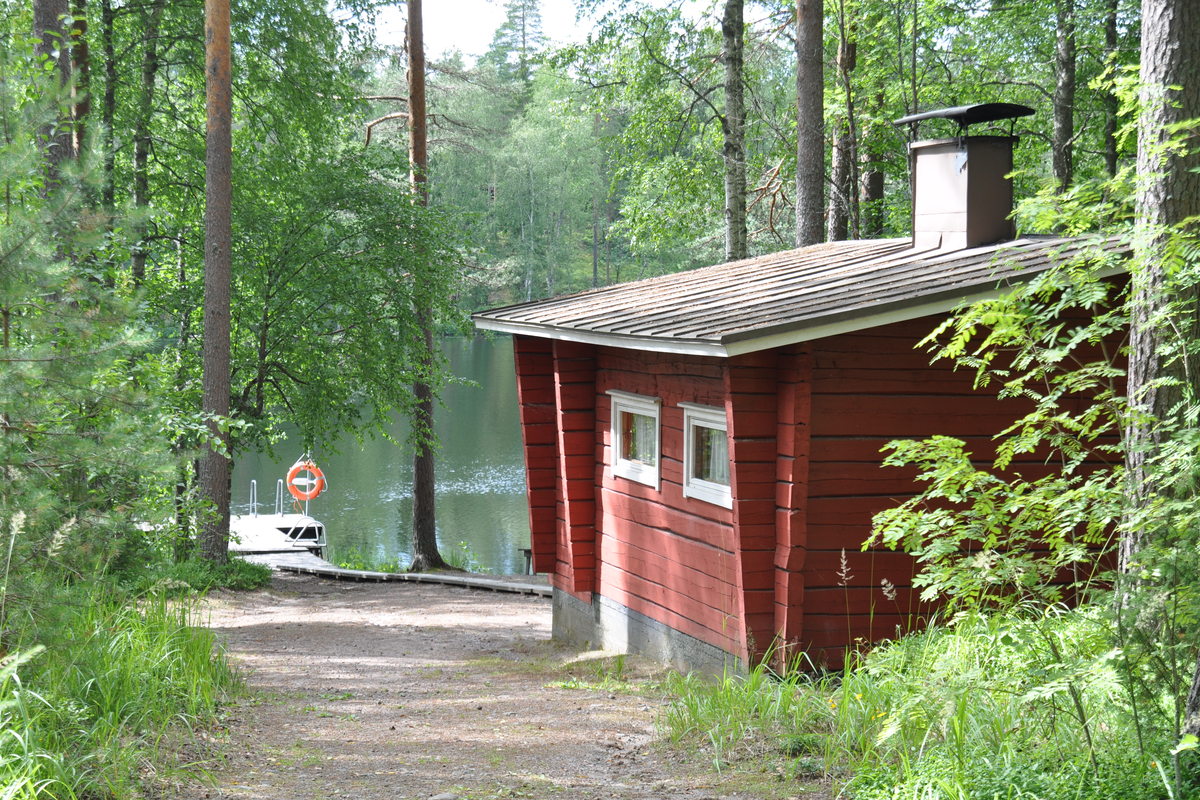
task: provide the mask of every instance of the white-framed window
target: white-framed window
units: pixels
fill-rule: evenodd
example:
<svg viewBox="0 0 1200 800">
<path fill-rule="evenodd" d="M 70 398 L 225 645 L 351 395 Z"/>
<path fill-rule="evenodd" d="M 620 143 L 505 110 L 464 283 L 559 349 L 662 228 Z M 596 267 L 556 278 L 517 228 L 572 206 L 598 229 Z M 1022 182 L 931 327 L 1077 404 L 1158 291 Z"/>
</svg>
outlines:
<svg viewBox="0 0 1200 800">
<path fill-rule="evenodd" d="M 698 499 L 727 508 L 732 508 L 732 498 L 730 484 L 730 464 L 725 410 L 718 407 L 681 403 L 684 413 L 684 473 L 683 492 L 684 496 Z"/>
<path fill-rule="evenodd" d="M 611 403 L 611 415 L 612 471 L 614 475 L 638 482 L 658 489 L 660 470 L 660 403 L 659 399 L 612 390 L 608 392 Z"/>
</svg>

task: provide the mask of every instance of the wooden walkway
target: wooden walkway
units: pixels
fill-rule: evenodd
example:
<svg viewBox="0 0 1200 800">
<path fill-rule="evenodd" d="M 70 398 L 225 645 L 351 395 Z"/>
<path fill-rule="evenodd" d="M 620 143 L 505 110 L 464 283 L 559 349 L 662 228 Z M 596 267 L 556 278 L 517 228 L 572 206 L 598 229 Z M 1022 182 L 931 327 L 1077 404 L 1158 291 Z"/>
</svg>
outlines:
<svg viewBox="0 0 1200 800">
<path fill-rule="evenodd" d="M 378 582 L 403 582 L 436 583 L 473 589 L 551 597 L 552 589 L 544 579 L 537 576 L 484 576 L 462 573 L 393 573 L 340 568 L 306 551 L 299 552 L 248 554 L 242 555 L 245 560 L 265 565 L 280 571 L 307 574 L 338 580 Z"/>
</svg>

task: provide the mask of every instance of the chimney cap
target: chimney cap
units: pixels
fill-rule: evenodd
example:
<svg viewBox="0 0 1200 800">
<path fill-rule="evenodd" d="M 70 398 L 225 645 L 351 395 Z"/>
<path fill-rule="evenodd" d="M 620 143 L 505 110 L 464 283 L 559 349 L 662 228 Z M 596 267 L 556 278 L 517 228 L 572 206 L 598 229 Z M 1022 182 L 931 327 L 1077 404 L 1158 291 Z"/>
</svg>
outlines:
<svg viewBox="0 0 1200 800">
<path fill-rule="evenodd" d="M 956 122 L 962 130 L 973 124 L 1021 117 L 1033 114 L 1033 109 L 1023 105 L 1008 103 L 981 103 L 927 111 L 906 116 L 894 121 L 894 125 L 914 124 L 927 119 L 947 119 Z"/>
</svg>

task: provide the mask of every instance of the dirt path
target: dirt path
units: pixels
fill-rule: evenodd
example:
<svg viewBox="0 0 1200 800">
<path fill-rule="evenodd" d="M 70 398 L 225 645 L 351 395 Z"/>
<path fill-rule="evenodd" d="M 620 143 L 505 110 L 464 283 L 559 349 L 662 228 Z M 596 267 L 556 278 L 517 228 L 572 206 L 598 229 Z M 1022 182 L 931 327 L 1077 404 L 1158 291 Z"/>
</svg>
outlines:
<svg viewBox="0 0 1200 800">
<path fill-rule="evenodd" d="M 180 789 L 173 797 L 257 800 L 318 800 L 323 798 L 479 800 L 486 798 L 557 798 L 611 800 L 753 798 L 798 796 L 800 787 L 747 785 L 744 778 L 718 777 L 653 744 L 655 715 L 664 703 L 647 681 L 655 667 L 633 659 L 624 662 L 624 683 L 604 682 L 605 664 L 611 673 L 615 662 L 584 659 L 549 642 L 550 610 L 548 599 L 421 584 L 358 584 L 281 574 L 268 591 L 214 597 L 208 604 L 209 621 L 246 674 L 253 695 L 232 708 L 221 747 L 226 757 L 210 769 L 216 788 Z"/>
</svg>

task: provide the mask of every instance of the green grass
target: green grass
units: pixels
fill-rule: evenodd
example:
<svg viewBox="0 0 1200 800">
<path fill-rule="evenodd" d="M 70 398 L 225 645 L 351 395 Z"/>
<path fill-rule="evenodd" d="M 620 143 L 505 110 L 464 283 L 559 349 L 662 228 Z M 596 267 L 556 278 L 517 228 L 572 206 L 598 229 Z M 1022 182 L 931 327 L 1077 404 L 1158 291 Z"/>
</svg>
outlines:
<svg viewBox="0 0 1200 800">
<path fill-rule="evenodd" d="M 402 571 L 399 564 L 398 559 L 381 559 L 368 556 L 362 552 L 355 545 L 347 548 L 345 554 L 339 554 L 336 563 L 338 567 L 345 569 L 391 573 L 398 573 Z"/>
<path fill-rule="evenodd" d="M 0 667 L 0 798 L 120 798 L 140 796 L 139 769 L 155 753 L 168 729 L 207 726 L 215 720 L 222 697 L 239 685 L 209 632 L 192 624 L 190 604 L 155 596 L 133 603 L 115 595 L 96 591 L 81 595 L 58 614 L 30 626 L 15 650 L 23 655 L 6 657 Z"/>
<path fill-rule="evenodd" d="M 792 672 L 780 677 L 762 666 L 745 676 L 728 675 L 716 682 L 680 675 L 667 686 L 675 698 L 661 721 L 667 738 L 706 753 L 716 769 L 753 759 L 774 762 L 778 772 L 800 776 L 818 774 L 838 780 L 846 796 L 871 800 L 920 800 L 984 798 L 991 800 L 1148 800 L 1172 796 L 1158 765 L 1171 762 L 1170 705 L 1166 697 L 1143 699 L 1137 717 L 1119 673 L 1119 652 L 1114 649 L 1106 616 L 1094 609 L 989 617 L 975 614 L 902 638 L 855 660 L 839 674 Z M 1178 797 L 1190 796 L 1186 785 Z"/>
<path fill-rule="evenodd" d="M 265 566 L 248 562 L 233 556 L 225 564 L 216 565 L 199 557 L 180 562 L 169 562 L 155 565 L 140 575 L 134 583 L 135 592 L 171 595 L 179 595 L 221 588 L 244 591 L 260 588 L 270 583 L 271 569 Z"/>
<path fill-rule="evenodd" d="M 391 573 L 398 573 L 403 571 L 397 558 L 389 558 L 369 555 L 364 553 L 356 546 L 351 546 L 342 553 L 337 554 L 336 565 L 344 569 Z M 479 574 L 485 574 L 489 571 L 482 567 L 477 555 L 467 542 L 463 541 L 446 550 L 442 555 L 447 564 L 453 569 Z"/>
</svg>

